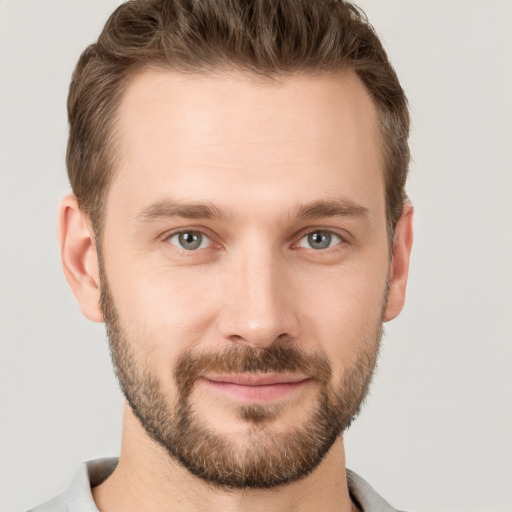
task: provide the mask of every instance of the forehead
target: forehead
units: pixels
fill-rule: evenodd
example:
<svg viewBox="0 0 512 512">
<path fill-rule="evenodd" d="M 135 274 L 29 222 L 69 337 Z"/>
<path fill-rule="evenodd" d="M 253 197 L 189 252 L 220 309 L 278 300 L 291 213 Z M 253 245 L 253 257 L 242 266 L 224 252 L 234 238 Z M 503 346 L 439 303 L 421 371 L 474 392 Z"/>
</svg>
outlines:
<svg viewBox="0 0 512 512">
<path fill-rule="evenodd" d="M 372 100 L 357 76 L 351 72 L 315 75 L 298 74 L 269 79 L 234 73 L 219 73 L 211 75 L 189 74 L 151 70 L 138 75 L 129 86 L 121 102 L 117 123 L 119 149 L 116 172 L 109 195 L 127 205 L 142 207 L 167 195 L 190 201 L 214 201 L 221 209 L 268 202 L 278 198 L 281 205 L 287 200 L 302 203 L 349 194 L 351 200 L 383 203 L 384 187 L 378 116 Z"/>
</svg>

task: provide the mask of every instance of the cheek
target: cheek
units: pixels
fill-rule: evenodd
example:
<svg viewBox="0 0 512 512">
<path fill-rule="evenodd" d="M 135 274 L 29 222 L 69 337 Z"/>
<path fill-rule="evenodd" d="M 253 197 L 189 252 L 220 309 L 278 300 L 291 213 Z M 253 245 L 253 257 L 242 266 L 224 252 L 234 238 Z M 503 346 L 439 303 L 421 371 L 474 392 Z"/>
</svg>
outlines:
<svg viewBox="0 0 512 512">
<path fill-rule="evenodd" d="M 385 271 L 361 273 L 355 269 L 351 271 L 345 269 L 322 278 L 311 279 L 309 285 L 310 294 L 301 294 L 302 310 L 302 330 L 306 335 L 304 339 L 310 350 L 321 348 L 330 360 L 335 373 L 343 372 L 343 368 L 355 362 L 363 347 L 369 341 L 376 343 L 376 336 L 380 329 L 385 299 L 387 276 Z"/>
<path fill-rule="evenodd" d="M 167 368 L 184 352 L 193 348 L 201 342 L 212 327 L 212 320 L 215 316 L 215 307 L 218 302 L 219 288 L 199 268 L 176 271 L 153 269 L 132 267 L 129 280 L 122 278 L 121 273 L 114 270 L 109 280 L 121 323 L 127 335 L 148 360 L 149 364 Z"/>
</svg>

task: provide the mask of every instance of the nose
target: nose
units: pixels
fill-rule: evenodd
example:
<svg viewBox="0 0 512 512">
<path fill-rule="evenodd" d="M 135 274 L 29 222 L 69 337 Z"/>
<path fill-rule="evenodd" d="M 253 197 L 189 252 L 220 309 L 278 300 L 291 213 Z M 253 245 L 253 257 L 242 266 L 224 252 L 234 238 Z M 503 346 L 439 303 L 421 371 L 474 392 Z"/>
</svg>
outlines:
<svg viewBox="0 0 512 512">
<path fill-rule="evenodd" d="M 282 261 L 268 250 L 247 251 L 243 254 L 233 258 L 228 278 L 224 285 L 223 296 L 223 307 L 220 317 L 219 327 L 222 337 L 236 343 L 243 343 L 256 348 L 265 348 L 277 340 L 292 340 L 297 338 L 299 327 L 298 316 L 293 303 L 293 290 L 289 280 L 292 276 L 286 266 L 286 262 Z"/>
</svg>

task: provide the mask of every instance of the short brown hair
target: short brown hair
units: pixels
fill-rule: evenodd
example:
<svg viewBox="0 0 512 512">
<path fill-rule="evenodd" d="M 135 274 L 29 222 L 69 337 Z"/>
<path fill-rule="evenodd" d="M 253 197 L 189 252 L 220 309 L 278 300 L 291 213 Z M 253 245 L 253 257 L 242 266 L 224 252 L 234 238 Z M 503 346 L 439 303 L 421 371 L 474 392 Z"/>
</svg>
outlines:
<svg viewBox="0 0 512 512">
<path fill-rule="evenodd" d="M 122 95 L 131 79 L 146 68 L 163 67 L 180 72 L 208 73 L 217 69 L 232 68 L 272 77 L 299 72 L 336 72 L 349 69 L 357 73 L 373 99 L 379 113 L 385 169 L 387 226 L 390 236 L 400 216 L 405 199 L 405 185 L 410 157 L 408 144 L 409 116 L 405 94 L 378 38 L 363 12 L 353 5 L 342 0 L 133 0 L 120 5 L 110 17 L 96 43 L 89 46 L 80 57 L 72 78 L 68 100 L 68 113 L 70 128 L 67 152 L 67 166 L 70 183 L 82 210 L 89 215 L 97 234 L 101 234 L 105 199 L 115 166 L 115 120 Z"/>
</svg>

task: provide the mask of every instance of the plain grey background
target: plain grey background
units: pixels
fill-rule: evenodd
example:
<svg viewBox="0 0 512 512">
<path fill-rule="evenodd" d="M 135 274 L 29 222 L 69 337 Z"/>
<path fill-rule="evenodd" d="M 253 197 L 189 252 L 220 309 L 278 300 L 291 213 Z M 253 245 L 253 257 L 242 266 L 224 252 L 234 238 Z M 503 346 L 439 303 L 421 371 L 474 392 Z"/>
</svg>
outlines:
<svg viewBox="0 0 512 512">
<path fill-rule="evenodd" d="M 512 98 L 512 4 L 511 0 L 365 0 L 360 2 L 385 44 L 409 97 L 413 121 L 411 145 L 414 160 L 408 191 L 416 207 L 415 237 L 407 307 L 398 319 L 388 325 L 378 372 L 366 408 L 346 436 L 347 465 L 361 474 L 396 507 L 407 510 L 444 512 L 499 511 L 512 510 Z M 70 74 L 81 51 L 97 36 L 108 15 L 121 2 L 110 0 L 0 0 L 1 285 L 0 511 L 22 511 L 62 491 L 81 461 L 118 453 L 122 400 L 111 372 L 103 327 L 83 319 L 61 272 L 56 239 L 56 215 L 59 198 L 68 191 L 64 162 L 67 127 L 65 104 Z"/>
</svg>

